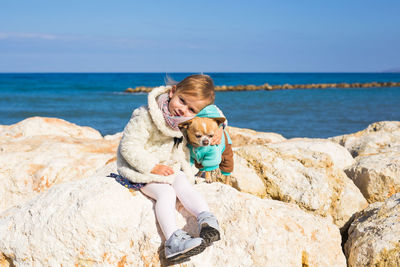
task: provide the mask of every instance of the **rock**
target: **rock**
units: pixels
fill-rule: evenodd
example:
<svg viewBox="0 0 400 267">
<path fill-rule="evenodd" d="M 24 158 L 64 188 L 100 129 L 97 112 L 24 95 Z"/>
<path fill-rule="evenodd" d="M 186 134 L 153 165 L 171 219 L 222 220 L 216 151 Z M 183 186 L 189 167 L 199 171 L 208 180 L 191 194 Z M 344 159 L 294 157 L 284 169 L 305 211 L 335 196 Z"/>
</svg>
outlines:
<svg viewBox="0 0 400 267">
<path fill-rule="evenodd" d="M 228 132 L 232 140 L 233 146 L 233 147 L 237 147 L 245 145 L 254 144 L 263 144 L 284 141 L 282 140 L 287 140 L 281 135 L 276 133 L 266 132 L 258 132 L 250 129 L 240 128 L 229 126 L 226 129 Z"/>
<path fill-rule="evenodd" d="M 340 83 L 336 85 L 338 86 L 336 87 L 341 88 L 350 88 L 350 84 L 346 83 Z"/>
<path fill-rule="evenodd" d="M 94 139 L 102 139 L 101 135 L 98 131 L 94 129 L 89 127 L 79 126 L 61 119 L 56 118 L 38 117 L 32 117 L 12 125 L 0 125 L 0 142 L 10 138 L 14 139 L 42 135 L 64 136 L 68 137 Z"/>
<path fill-rule="evenodd" d="M 119 132 L 117 133 L 112 135 L 108 135 L 104 136 L 105 141 L 106 140 L 113 141 L 117 141 L 119 144 L 120 139 L 122 138 L 123 132 Z"/>
<path fill-rule="evenodd" d="M 352 179 L 369 203 L 380 201 L 384 201 L 393 194 L 400 192 L 400 146 L 397 150 L 393 148 L 384 152 L 376 154 L 362 156 L 358 156 L 356 163 L 345 170 L 346 174 Z"/>
<path fill-rule="evenodd" d="M 346 174 L 350 177 L 359 188 L 370 204 L 377 201 L 383 201 L 388 197 L 400 191 L 400 121 L 383 121 L 370 124 L 366 129 L 353 134 L 338 136 L 329 139 L 342 145 L 355 157 L 356 162 L 345 170 Z"/>
<path fill-rule="evenodd" d="M 330 157 L 335 166 L 343 170 L 348 167 L 355 163 L 355 161 L 350 154 L 344 147 L 337 144 L 331 141 L 325 139 L 311 138 L 293 138 L 281 142 L 275 141 L 276 144 L 270 146 L 282 150 L 291 151 L 295 151 L 299 152 L 304 149 L 323 153 L 327 153 Z"/>
<path fill-rule="evenodd" d="M 263 179 L 259 177 L 258 173 L 253 168 L 249 162 L 234 152 L 234 170 L 230 176 L 230 185 L 239 191 L 251 194 L 261 198 L 267 198 L 269 197 L 267 193 L 266 186 Z"/>
<path fill-rule="evenodd" d="M 12 208 L 0 214 L 0 258 L 6 263 L 17 266 L 103 265 L 156 266 L 164 266 L 161 232 L 157 225 L 153 209 L 153 201 L 136 191 L 130 191 L 111 178 L 100 176 L 94 176 L 89 178 L 57 185 L 23 205 Z M 196 189 L 202 193 L 220 222 L 222 239 L 206 249 L 203 253 L 192 257 L 186 266 L 250 266 L 346 266 L 346 261 L 341 248 L 341 237 L 336 226 L 327 220 L 305 212 L 294 205 L 272 200 L 263 200 L 248 194 L 241 193 L 228 186 L 218 183 L 196 185 Z M 196 236 L 198 231 L 195 219 L 178 202 L 176 215 L 178 226 Z"/>
<path fill-rule="evenodd" d="M 290 89 L 294 89 L 301 88 L 299 89 L 334 88 L 342 88 L 375 87 L 400 87 L 400 82 L 381 82 L 379 83 L 375 82 L 370 83 L 350 83 L 352 84 L 344 83 L 332 83 L 324 84 L 326 83 L 318 84 L 298 84 L 290 85 L 292 84 L 274 85 L 270 85 L 266 83 L 262 85 L 228 85 L 230 86 L 225 85 L 215 86 L 215 91 L 240 91 L 263 90 L 269 90 Z M 126 93 L 150 92 L 153 88 L 152 87 L 138 86 L 139 87 L 125 89 Z"/>
<path fill-rule="evenodd" d="M 261 88 L 265 90 L 272 90 L 272 86 L 267 83 L 266 83 L 262 85 L 261 84 Z"/>
<path fill-rule="evenodd" d="M 349 266 L 400 266 L 400 244 L 399 240 L 400 234 L 400 195 L 399 193 L 383 202 L 377 202 L 370 205 L 363 211 L 357 214 L 348 231 L 348 238 L 345 244 L 345 251 Z"/>
<path fill-rule="evenodd" d="M 58 119 L 42 118 L 34 117 L 10 126 L 1 126 L 0 135 L 0 211 L 21 203 L 46 190 L 55 184 L 84 178 L 93 173 L 97 169 L 114 160 L 119 140 L 104 140 L 98 132 L 88 127 L 81 127 Z"/>
<path fill-rule="evenodd" d="M 352 156 L 356 157 L 360 155 L 364 155 L 378 153 L 387 149 L 394 146 L 400 146 L 400 121 L 383 121 L 370 124 L 365 130 L 360 131 L 356 133 L 345 135 L 329 138 L 331 141 L 336 142 L 348 149 Z"/>
<path fill-rule="evenodd" d="M 258 145 L 246 146 L 238 148 L 234 152 L 236 156 L 246 161 L 237 161 L 235 169 L 231 176 L 238 182 L 245 177 L 251 181 L 255 180 L 255 172 L 264 184 L 265 192 L 261 189 L 256 191 L 256 195 L 266 195 L 264 197 L 291 203 L 295 203 L 304 210 L 326 217 L 331 217 L 334 223 L 340 227 L 344 227 L 354 213 L 361 210 L 367 206 L 367 202 L 359 190 L 339 166 L 341 164 L 335 164 L 331 156 L 327 153 L 318 151 L 319 147 L 314 151 L 310 150 L 313 145 L 304 146 L 308 142 L 301 141 L 299 146 L 286 141 L 285 142 L 270 144 L 262 146 Z M 255 192 L 246 182 L 242 182 L 238 190 L 248 192 Z M 331 152 L 332 155 L 337 152 Z"/>
<path fill-rule="evenodd" d="M 295 138 L 280 142 L 277 139 L 275 144 L 272 144 L 268 147 L 273 147 L 282 151 L 288 151 L 292 153 L 297 150 L 296 154 L 304 150 L 310 150 L 328 154 L 331 158 L 334 165 L 339 168 L 343 169 L 351 165 L 355 162 L 348 151 L 343 147 L 337 144 L 327 140 L 321 139 Z M 268 195 L 264 178 L 259 176 L 257 172 L 249 162 L 236 153 L 234 153 L 235 168 L 232 174 L 232 186 L 242 192 L 249 193 L 262 198 L 269 197 Z M 241 131 L 245 129 L 237 129 Z"/>
<path fill-rule="evenodd" d="M 293 87 L 289 84 L 284 84 L 284 86 L 283 84 L 281 88 L 284 89 L 293 89 Z"/>
</svg>

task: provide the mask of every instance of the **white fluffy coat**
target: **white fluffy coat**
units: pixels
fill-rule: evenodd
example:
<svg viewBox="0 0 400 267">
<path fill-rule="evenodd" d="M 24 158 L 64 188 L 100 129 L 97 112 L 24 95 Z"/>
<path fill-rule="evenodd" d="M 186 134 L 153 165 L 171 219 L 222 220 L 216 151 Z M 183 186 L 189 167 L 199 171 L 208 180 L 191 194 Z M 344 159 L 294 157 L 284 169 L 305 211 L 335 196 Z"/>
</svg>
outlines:
<svg viewBox="0 0 400 267">
<path fill-rule="evenodd" d="M 191 182 L 193 182 L 196 171 L 195 167 L 190 165 L 189 160 L 190 156 L 185 139 L 178 147 L 174 146 L 174 137 L 181 138 L 183 134 L 170 128 L 166 123 L 162 113 L 157 103 L 157 97 L 162 94 L 167 92 L 172 88 L 169 86 L 162 86 L 152 90 L 148 95 L 148 106 L 143 106 L 134 110 L 130 120 L 123 131 L 123 135 L 118 148 L 117 157 L 117 166 L 119 174 L 133 182 L 138 183 L 146 183 L 155 182 L 172 184 L 176 175 L 163 176 L 150 173 L 156 164 L 162 164 L 172 167 L 175 173 L 180 170 L 184 172 Z"/>
</svg>

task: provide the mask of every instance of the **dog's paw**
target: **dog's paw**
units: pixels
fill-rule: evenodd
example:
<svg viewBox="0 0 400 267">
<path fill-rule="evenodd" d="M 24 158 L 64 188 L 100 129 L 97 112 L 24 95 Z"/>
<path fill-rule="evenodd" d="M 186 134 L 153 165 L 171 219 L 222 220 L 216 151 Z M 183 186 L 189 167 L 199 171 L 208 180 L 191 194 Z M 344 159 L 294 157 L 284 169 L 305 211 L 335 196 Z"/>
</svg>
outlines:
<svg viewBox="0 0 400 267">
<path fill-rule="evenodd" d="M 208 183 L 212 183 L 213 181 L 212 176 L 212 172 L 210 171 L 206 171 L 205 174 L 205 182 Z"/>
<path fill-rule="evenodd" d="M 216 169 L 214 170 L 213 170 L 209 172 L 210 174 L 210 178 L 211 182 L 216 182 L 220 181 L 220 176 L 221 178 L 222 174 L 220 170 L 221 169 Z"/>
<path fill-rule="evenodd" d="M 211 183 L 214 182 L 210 179 L 207 179 L 206 177 L 205 182 L 207 183 Z"/>
<path fill-rule="evenodd" d="M 223 183 L 227 185 L 231 185 L 231 177 L 230 175 L 226 176 L 228 175 L 221 175 L 223 176 L 221 180 L 222 180 Z"/>
</svg>

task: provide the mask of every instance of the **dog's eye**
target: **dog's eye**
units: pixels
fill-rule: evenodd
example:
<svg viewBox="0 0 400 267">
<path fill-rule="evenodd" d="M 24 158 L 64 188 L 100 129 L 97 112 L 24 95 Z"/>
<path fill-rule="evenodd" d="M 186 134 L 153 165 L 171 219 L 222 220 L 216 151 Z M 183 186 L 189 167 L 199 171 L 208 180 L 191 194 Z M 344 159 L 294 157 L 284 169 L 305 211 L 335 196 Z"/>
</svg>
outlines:
<svg viewBox="0 0 400 267">
<path fill-rule="evenodd" d="M 200 138 L 202 136 L 200 135 L 196 135 L 195 134 L 196 138 Z"/>
<path fill-rule="evenodd" d="M 208 135 L 209 138 L 213 138 L 214 135 Z"/>
</svg>

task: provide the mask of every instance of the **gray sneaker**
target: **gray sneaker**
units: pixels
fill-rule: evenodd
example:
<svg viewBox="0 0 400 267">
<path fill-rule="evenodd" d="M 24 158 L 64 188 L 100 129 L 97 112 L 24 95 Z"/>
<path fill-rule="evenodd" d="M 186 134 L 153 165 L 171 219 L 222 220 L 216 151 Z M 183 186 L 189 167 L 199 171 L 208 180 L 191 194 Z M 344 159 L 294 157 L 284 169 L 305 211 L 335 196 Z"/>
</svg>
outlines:
<svg viewBox="0 0 400 267">
<path fill-rule="evenodd" d="M 172 261 L 181 260 L 198 254 L 202 252 L 206 248 L 204 240 L 201 238 L 194 238 L 189 235 L 184 231 L 179 229 L 174 232 L 170 238 L 166 241 L 164 246 L 165 248 L 165 256 L 167 260 Z"/>
<path fill-rule="evenodd" d="M 199 214 L 197 218 L 198 226 L 199 224 L 200 237 L 204 239 L 205 240 L 207 245 L 211 244 L 213 242 L 220 240 L 220 230 L 217 219 L 216 218 L 211 212 L 205 211 Z"/>
</svg>

